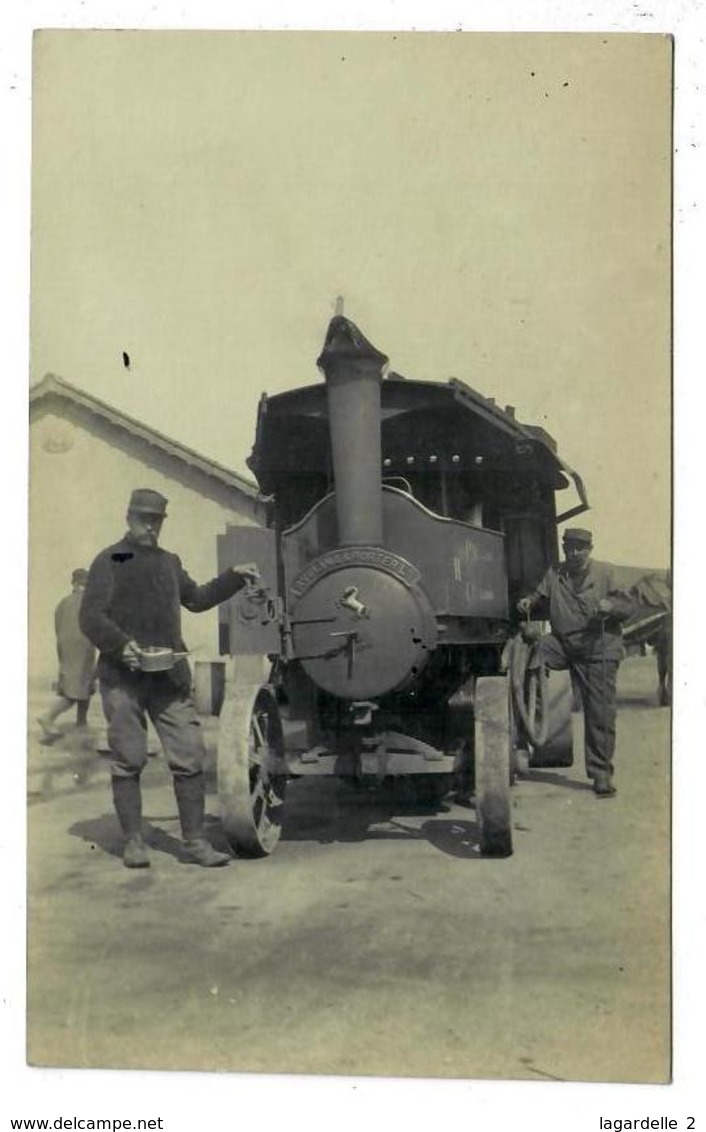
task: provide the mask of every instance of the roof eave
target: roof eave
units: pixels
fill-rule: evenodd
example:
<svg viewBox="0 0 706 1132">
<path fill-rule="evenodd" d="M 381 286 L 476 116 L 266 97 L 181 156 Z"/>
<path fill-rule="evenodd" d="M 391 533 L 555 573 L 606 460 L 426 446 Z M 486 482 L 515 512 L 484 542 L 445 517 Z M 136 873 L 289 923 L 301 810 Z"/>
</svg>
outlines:
<svg viewBox="0 0 706 1132">
<path fill-rule="evenodd" d="M 265 498 L 256 486 L 237 473 L 200 454 L 116 409 L 92 395 L 86 393 L 55 374 L 49 373 L 30 389 L 30 407 L 49 395 L 62 397 L 79 405 L 95 415 L 152 445 L 225 484 L 240 491 L 255 501 L 265 503 Z"/>
</svg>

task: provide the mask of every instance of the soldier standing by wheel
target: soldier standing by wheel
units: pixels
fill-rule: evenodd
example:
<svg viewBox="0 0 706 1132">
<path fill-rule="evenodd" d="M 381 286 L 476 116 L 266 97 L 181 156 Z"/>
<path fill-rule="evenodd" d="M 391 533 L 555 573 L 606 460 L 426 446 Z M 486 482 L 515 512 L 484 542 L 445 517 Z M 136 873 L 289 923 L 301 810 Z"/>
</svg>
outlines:
<svg viewBox="0 0 706 1132">
<path fill-rule="evenodd" d="M 248 582 L 260 578 L 255 564 L 233 566 L 201 587 L 189 577 L 177 556 L 157 546 L 168 502 L 159 492 L 140 488 L 132 492 L 127 513 L 128 530 L 123 539 L 101 552 L 91 566 L 81 611 L 81 629 L 100 651 L 98 673 L 112 759 L 112 788 L 114 805 L 125 839 L 123 859 L 127 868 L 149 867 L 150 861 L 142 838 L 140 775 L 147 759 L 147 715 L 151 719 L 163 746 L 172 775 L 184 841 L 191 861 L 206 867 L 225 865 L 230 855 L 216 851 L 204 836 L 205 783 L 203 769 L 206 750 L 191 697 L 191 673 L 183 652 L 180 606 L 201 613 L 227 600 Z M 146 648 L 183 653 L 166 671 L 144 671 Z"/>
<path fill-rule="evenodd" d="M 616 688 L 618 667 L 623 654 L 621 624 L 631 613 L 632 603 L 628 595 L 615 584 L 610 565 L 592 560 L 592 533 L 584 528 L 567 528 L 562 541 L 566 560 L 555 568 L 550 568 L 534 591 L 518 602 L 518 611 L 527 616 L 535 607 L 548 614 L 552 631 L 540 640 L 533 665 L 544 665 L 550 669 L 569 669 L 581 693 L 585 724 L 585 762 L 587 775 L 593 782 L 593 790 L 598 797 L 607 798 L 617 794 L 613 783 L 616 724 Z"/>
</svg>

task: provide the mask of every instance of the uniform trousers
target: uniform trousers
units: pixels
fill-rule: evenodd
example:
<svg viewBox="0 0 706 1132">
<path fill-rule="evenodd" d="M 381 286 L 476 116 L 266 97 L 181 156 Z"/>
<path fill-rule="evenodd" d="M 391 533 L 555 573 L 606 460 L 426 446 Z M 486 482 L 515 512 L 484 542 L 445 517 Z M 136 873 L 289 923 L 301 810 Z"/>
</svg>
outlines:
<svg viewBox="0 0 706 1132">
<path fill-rule="evenodd" d="M 618 661 L 614 659 L 603 659 L 600 652 L 572 649 L 568 643 L 552 634 L 541 637 L 536 662 L 555 670 L 570 670 L 574 681 L 581 694 L 585 728 L 585 764 L 587 777 L 594 779 L 598 776 L 612 776 L 616 734 L 616 719 L 617 715 L 616 694 Z"/>
<path fill-rule="evenodd" d="M 103 707 L 108 726 L 107 733 L 109 746 L 112 756 L 111 773 L 116 778 L 137 778 L 147 762 L 147 718 L 151 719 L 163 747 L 169 768 L 175 776 L 192 776 L 202 772 L 206 753 L 200 722 L 189 694 L 176 688 L 166 673 L 134 673 L 127 671 L 118 681 L 101 681 L 100 687 Z"/>
</svg>

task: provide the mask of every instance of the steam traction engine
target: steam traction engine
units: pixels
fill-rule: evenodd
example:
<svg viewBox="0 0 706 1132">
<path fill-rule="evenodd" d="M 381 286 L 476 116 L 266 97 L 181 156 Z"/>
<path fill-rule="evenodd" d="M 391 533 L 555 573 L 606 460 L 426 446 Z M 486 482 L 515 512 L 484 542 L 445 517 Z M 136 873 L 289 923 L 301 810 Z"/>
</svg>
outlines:
<svg viewBox="0 0 706 1132">
<path fill-rule="evenodd" d="M 270 854 L 279 839 L 289 776 L 334 775 L 369 781 L 409 775 L 427 805 L 448 791 L 455 775 L 474 796 L 482 853 L 499 856 L 512 853 L 510 790 L 518 751 L 527 748 L 532 766 L 571 765 L 571 693 L 563 674 L 553 674 L 539 697 L 518 646 L 515 601 L 535 584 L 557 555 L 557 522 L 588 507 L 580 480 L 558 457 L 552 439 L 541 429 L 521 424 L 460 382 L 419 382 L 384 373 L 388 361 L 344 316 L 332 319 L 318 363 L 326 382 L 261 399 L 250 466 L 272 506 L 269 529 L 229 527 L 219 539 L 220 567 L 249 557 L 258 562 L 264 584 L 239 592 L 221 611 L 222 650 L 236 658 L 228 667 L 218 744 L 219 795 L 224 828 L 237 851 L 254 856 Z M 582 502 L 557 518 L 554 495 L 573 479 Z M 263 658 L 272 666 L 265 680 Z"/>
</svg>

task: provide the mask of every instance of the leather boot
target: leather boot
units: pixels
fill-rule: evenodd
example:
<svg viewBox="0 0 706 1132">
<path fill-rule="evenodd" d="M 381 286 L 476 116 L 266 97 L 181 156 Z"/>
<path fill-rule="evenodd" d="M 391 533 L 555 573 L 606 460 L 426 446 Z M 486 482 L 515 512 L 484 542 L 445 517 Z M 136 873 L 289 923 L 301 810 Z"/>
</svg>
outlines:
<svg viewBox="0 0 706 1132">
<path fill-rule="evenodd" d="M 610 775 L 606 774 L 596 775 L 593 785 L 594 793 L 599 797 L 607 798 L 608 797 L 613 797 L 617 794 L 617 790 L 613 784 Z"/>
<path fill-rule="evenodd" d="M 174 775 L 174 787 L 185 846 L 191 861 L 204 867 L 218 867 L 228 864 L 231 859 L 230 855 L 216 850 L 204 836 L 205 784 L 203 772 L 190 776 Z"/>
<path fill-rule="evenodd" d="M 128 868 L 145 868 L 150 866 L 150 861 L 141 833 L 142 817 L 141 794 L 139 776 L 121 777 L 113 776 L 112 781 L 112 789 L 114 806 L 125 840 L 123 855 L 123 865 Z"/>
</svg>

